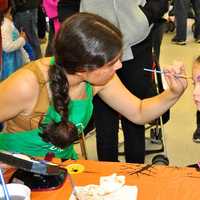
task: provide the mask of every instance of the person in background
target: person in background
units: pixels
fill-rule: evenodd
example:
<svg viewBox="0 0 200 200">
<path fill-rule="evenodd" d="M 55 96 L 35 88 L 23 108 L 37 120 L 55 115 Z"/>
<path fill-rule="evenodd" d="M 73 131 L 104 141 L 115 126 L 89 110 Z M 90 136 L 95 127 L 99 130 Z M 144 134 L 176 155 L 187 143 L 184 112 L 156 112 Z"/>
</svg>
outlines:
<svg viewBox="0 0 200 200">
<path fill-rule="evenodd" d="M 60 22 L 58 20 L 58 7 L 57 9 L 58 4 L 58 0 L 43 0 L 42 4 L 47 16 L 48 16 L 49 20 L 49 26 L 48 43 L 46 49 L 45 56 L 52 56 L 53 54 L 53 48 L 52 43 L 54 38 L 56 31 L 57 33 L 60 27 Z"/>
<path fill-rule="evenodd" d="M 37 59 L 41 57 L 42 56 L 41 51 L 40 44 L 38 36 L 37 23 L 38 25 L 38 8 L 40 4 L 40 0 L 23 0 L 25 1 L 17 0 L 12 0 L 13 16 L 15 26 L 16 26 L 19 31 L 19 32 L 23 30 L 26 33 L 28 42 L 29 42 L 33 49 L 35 54 L 35 59 Z"/>
<path fill-rule="evenodd" d="M 8 1 L 6 0 L 0 0 L 0 28 L 1 26 L 3 21 L 4 15 L 3 17 L 3 12 L 7 9 L 8 5 Z M 2 70 L 2 40 L 1 31 L 1 27 L 0 29 L 0 73 Z M 0 123 L 0 132 L 3 128 L 3 125 L 4 124 Z"/>
<path fill-rule="evenodd" d="M 197 127 L 193 135 L 193 141 L 197 143 L 200 143 L 200 56 L 198 56 L 195 60 L 193 64 L 193 79 L 194 85 L 193 98 L 195 103 L 197 107 L 196 119 Z"/>
<path fill-rule="evenodd" d="M 131 93 L 142 99 L 155 95 L 151 74 L 143 72 L 145 67 L 150 68 L 153 66 L 152 49 L 152 38 L 151 31 L 154 22 L 161 18 L 168 5 L 167 1 L 147 1 L 137 0 L 139 1 L 126 0 L 126 3 L 120 0 L 81 0 L 80 11 L 92 12 L 105 18 L 116 25 L 122 31 L 123 37 L 123 53 L 122 60 L 123 67 L 117 71 L 119 78 Z M 96 131 L 97 151 L 98 159 L 102 161 L 118 161 L 118 141 L 119 119 L 120 116 L 124 138 L 124 142 L 125 158 L 126 162 L 137 163 L 144 163 L 145 155 L 145 130 L 144 125 L 139 125 L 134 123 L 114 110 L 102 101 L 97 95 L 94 99 L 94 116 Z"/>
<path fill-rule="evenodd" d="M 8 5 L 8 0 L 0 0 L 0 26 L 1 26 L 4 18 L 4 15 L 3 14 L 6 9 L 7 11 Z M 1 28 L 0 29 L 0 72 L 2 69 L 2 41 Z"/>
<path fill-rule="evenodd" d="M 37 24 L 38 36 L 40 43 L 41 44 L 45 44 L 47 41 L 46 35 L 47 29 L 46 14 L 43 8 L 42 3 L 43 2 L 42 0 L 38 8 L 38 22 Z"/>
<path fill-rule="evenodd" d="M 187 33 L 187 23 L 188 13 L 191 3 L 195 14 L 195 23 L 194 36 L 195 42 L 200 43 L 200 0 L 175 0 L 174 3 L 174 10 L 176 25 L 176 35 L 172 39 L 172 43 L 180 45 L 186 45 Z"/>
<path fill-rule="evenodd" d="M 25 154 L 33 156 L 40 156 L 44 157 L 49 152 L 54 153 L 55 157 L 67 159 L 77 159 L 77 155 L 73 148 L 72 142 L 77 139 L 79 134 L 86 126 L 92 114 L 93 107 L 92 100 L 94 95 L 98 94 L 102 99 L 107 104 L 129 120 L 134 123 L 141 124 L 151 121 L 159 116 L 173 105 L 174 105 L 183 93 L 187 86 L 187 80 L 180 78 L 176 78 L 178 74 L 183 75 L 185 72 L 183 64 L 178 63 L 165 70 L 165 77 L 169 87 L 161 94 L 152 98 L 141 100 L 129 92 L 119 79 L 115 72 L 122 67 L 121 59 L 122 53 L 122 34 L 114 25 L 97 15 L 86 13 L 78 13 L 68 18 L 62 25 L 56 36 L 54 44 L 54 57 L 47 57 L 31 62 L 26 65 L 0 84 L 0 122 L 5 122 L 6 126 L 4 132 L 0 134 L 0 149 L 7 151 Z M 17 95 L 17 99 L 12 97 Z"/>
<path fill-rule="evenodd" d="M 4 10 L 3 15 L 3 21 L 1 27 L 2 47 L 2 68 L 0 76 L 1 81 L 5 79 L 9 76 L 15 71 L 19 68 L 26 63 L 30 61 L 28 55 L 25 51 L 23 47 L 25 44 L 26 40 L 26 36 L 25 32 L 21 31 L 20 34 L 14 25 L 11 13 L 11 2 L 12 1 L 8 0 L 8 5 L 7 9 Z"/>
</svg>

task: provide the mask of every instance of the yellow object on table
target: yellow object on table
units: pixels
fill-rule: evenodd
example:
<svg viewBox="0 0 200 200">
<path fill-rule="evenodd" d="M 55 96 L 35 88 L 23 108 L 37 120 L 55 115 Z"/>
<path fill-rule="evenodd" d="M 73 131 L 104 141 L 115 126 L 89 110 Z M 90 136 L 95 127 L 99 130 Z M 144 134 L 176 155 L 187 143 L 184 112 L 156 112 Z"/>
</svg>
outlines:
<svg viewBox="0 0 200 200">
<path fill-rule="evenodd" d="M 84 172 L 85 168 L 84 165 L 80 164 L 70 164 L 71 165 L 67 165 L 65 168 L 67 169 L 68 173 L 72 175 L 76 174 L 80 174 L 80 173 Z"/>
</svg>

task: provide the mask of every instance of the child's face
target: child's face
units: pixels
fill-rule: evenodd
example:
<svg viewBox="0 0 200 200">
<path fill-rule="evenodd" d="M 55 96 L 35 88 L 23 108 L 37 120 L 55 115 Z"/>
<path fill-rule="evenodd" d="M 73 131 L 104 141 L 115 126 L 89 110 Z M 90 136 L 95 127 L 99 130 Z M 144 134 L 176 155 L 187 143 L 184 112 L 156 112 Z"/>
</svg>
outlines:
<svg viewBox="0 0 200 200">
<path fill-rule="evenodd" d="M 200 63 L 194 63 L 193 68 L 193 74 L 192 74 L 194 86 L 193 94 L 193 98 L 198 110 L 200 111 Z"/>
</svg>

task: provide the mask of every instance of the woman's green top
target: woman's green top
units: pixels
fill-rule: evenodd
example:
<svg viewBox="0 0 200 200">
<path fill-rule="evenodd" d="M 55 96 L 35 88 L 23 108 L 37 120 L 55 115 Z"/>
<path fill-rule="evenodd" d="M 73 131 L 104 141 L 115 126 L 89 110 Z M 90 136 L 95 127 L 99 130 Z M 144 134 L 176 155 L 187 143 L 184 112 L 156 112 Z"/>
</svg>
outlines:
<svg viewBox="0 0 200 200">
<path fill-rule="evenodd" d="M 0 150 L 3 150 L 15 153 L 20 153 L 32 156 L 45 156 L 49 152 L 53 152 L 55 155 L 55 157 L 69 159 L 78 159 L 77 153 L 75 151 L 72 144 L 65 149 L 61 149 L 55 146 L 50 143 L 44 142 L 39 135 L 42 131 L 41 127 L 35 129 L 27 131 L 12 133 L 0 133 Z M 77 100 L 71 100 L 68 105 L 69 113 L 69 118 L 68 120 L 75 124 L 79 131 L 82 132 L 88 123 L 91 117 L 93 109 L 92 98 L 93 100 L 93 91 L 92 86 L 88 83 L 86 83 L 86 92 L 87 96 L 85 99 Z M 60 114 L 54 109 L 53 105 L 50 105 L 43 121 L 45 124 L 53 120 L 59 122 L 61 118 Z"/>
</svg>

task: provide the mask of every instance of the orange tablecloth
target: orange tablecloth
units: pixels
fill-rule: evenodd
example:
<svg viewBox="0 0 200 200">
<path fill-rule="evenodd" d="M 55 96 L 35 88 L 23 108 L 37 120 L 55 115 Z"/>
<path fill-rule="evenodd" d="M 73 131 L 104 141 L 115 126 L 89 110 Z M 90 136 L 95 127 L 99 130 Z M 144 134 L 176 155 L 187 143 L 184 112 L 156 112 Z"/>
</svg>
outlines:
<svg viewBox="0 0 200 200">
<path fill-rule="evenodd" d="M 122 163 L 102 162 L 87 160 L 79 160 L 77 161 L 67 161 L 63 164 L 68 165 L 68 164 L 77 163 L 85 165 L 85 170 L 82 174 L 73 175 L 72 177 L 77 186 L 85 185 L 90 184 L 99 184 L 99 176 L 106 176 L 115 173 L 126 176 L 126 185 L 136 185 L 138 188 L 138 200 L 199 200 L 200 198 L 200 172 L 199 172 L 192 168 L 183 168 L 160 166 L 152 166 L 145 170 L 140 171 L 145 165 Z M 41 192 L 32 192 L 32 200 L 65 200 L 69 199 L 71 191 L 69 180 L 66 180 L 62 188 L 56 190 Z"/>
</svg>

